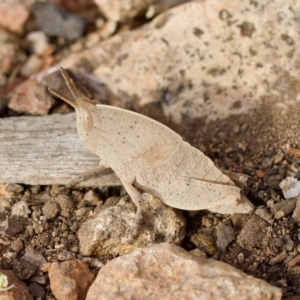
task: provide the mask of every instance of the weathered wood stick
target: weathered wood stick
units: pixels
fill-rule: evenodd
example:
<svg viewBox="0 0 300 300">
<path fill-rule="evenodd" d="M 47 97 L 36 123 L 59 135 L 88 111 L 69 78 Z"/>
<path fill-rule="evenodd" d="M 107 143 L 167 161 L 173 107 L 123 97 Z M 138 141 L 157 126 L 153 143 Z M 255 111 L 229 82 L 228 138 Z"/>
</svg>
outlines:
<svg viewBox="0 0 300 300">
<path fill-rule="evenodd" d="M 73 179 L 83 172 L 96 167 L 99 163 L 99 157 L 86 150 L 79 140 L 76 128 L 75 113 L 63 115 L 55 114 L 54 115 L 33 117 L 28 116 L 20 117 L 15 117 L 0 119 L 0 183 L 17 183 L 33 185 L 44 185 L 55 184 L 62 185 L 67 184 Z M 120 181 L 110 169 L 102 174 L 80 183 L 79 186 L 116 186 L 121 185 Z"/>
</svg>

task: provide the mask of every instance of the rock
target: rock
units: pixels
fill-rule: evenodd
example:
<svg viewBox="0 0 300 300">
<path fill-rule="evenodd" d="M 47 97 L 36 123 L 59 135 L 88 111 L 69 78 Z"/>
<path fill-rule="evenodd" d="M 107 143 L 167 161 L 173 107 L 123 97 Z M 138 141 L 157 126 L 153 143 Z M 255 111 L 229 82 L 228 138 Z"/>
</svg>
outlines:
<svg viewBox="0 0 300 300">
<path fill-rule="evenodd" d="M 207 116 L 207 120 L 226 117 L 232 114 L 246 113 L 250 109 L 260 106 L 264 97 L 274 96 L 283 108 L 297 102 L 297 90 L 295 82 L 298 72 L 295 61 L 300 48 L 297 34 L 294 29 L 298 25 L 293 25 L 295 21 L 292 13 L 277 2 L 273 2 L 269 10 L 262 9 L 262 4 L 253 5 L 235 0 L 223 0 L 219 2 L 204 2 L 194 1 L 175 7 L 154 18 L 152 22 L 136 30 L 123 32 L 101 42 L 92 48 L 70 55 L 50 71 L 55 72 L 61 66 L 69 68 L 81 77 L 82 81 L 93 93 L 94 99 L 105 99 L 113 105 L 125 107 L 147 108 L 147 104 L 158 103 L 164 114 L 179 124 L 183 118 L 190 120 Z M 255 30 L 250 37 L 245 34 L 245 20 L 252 20 Z M 288 32 L 294 43 L 293 49 L 283 41 L 279 32 Z M 284 91 L 287 85 L 292 91 L 287 103 Z M 277 14 L 282 16 L 288 22 L 279 22 L 273 17 Z M 271 39 L 278 52 L 266 46 Z M 295 10 L 296 5 L 292 0 L 288 0 L 291 6 Z M 280 72 L 272 72 L 275 63 Z M 49 77 L 50 70 L 39 77 Z M 215 31 L 210 30 L 212 25 Z M 291 57 L 285 54 L 290 53 Z"/>
<path fill-rule="evenodd" d="M 13 92 L 13 94 L 8 105 L 9 108 L 17 112 L 32 115 L 46 115 L 54 103 L 54 99 L 49 95 L 44 86 L 37 82 L 35 78 L 32 77 L 23 83 L 18 86 Z"/>
<path fill-rule="evenodd" d="M 265 158 L 262 162 L 262 166 L 263 168 L 267 168 L 271 166 L 272 166 L 273 162 L 272 159 L 271 159 L 269 157 Z"/>
<path fill-rule="evenodd" d="M 37 297 L 41 297 L 42 299 L 45 295 L 45 293 L 46 293 L 44 288 L 39 284 L 35 282 L 30 282 L 32 283 L 29 283 L 28 287 L 30 292 L 32 296 Z"/>
<path fill-rule="evenodd" d="M 258 208 L 255 210 L 255 214 L 266 221 L 270 224 L 274 221 L 273 220 L 271 215 L 268 211 L 267 208 Z"/>
<path fill-rule="evenodd" d="M 60 211 L 60 207 L 58 203 L 56 201 L 52 201 L 50 200 L 45 203 L 42 208 L 43 215 L 49 220 L 50 220 L 56 217 Z"/>
<path fill-rule="evenodd" d="M 274 214 L 274 218 L 276 219 L 280 219 L 292 213 L 295 208 L 297 200 L 297 198 L 292 198 L 290 199 L 282 200 L 271 207 L 271 209 Z"/>
<path fill-rule="evenodd" d="M 21 193 L 24 189 L 25 188 L 21 185 L 13 183 L 9 184 L 8 184 L 6 188 L 6 191 L 9 192 Z"/>
<path fill-rule="evenodd" d="M 274 163 L 276 164 L 280 164 L 284 158 L 284 153 L 282 152 L 277 152 L 273 159 Z"/>
<path fill-rule="evenodd" d="M 72 254 L 70 251 L 64 250 L 63 251 L 59 253 L 57 257 L 59 261 L 66 261 L 70 260 L 75 259 L 75 254 Z"/>
<path fill-rule="evenodd" d="M 253 215 L 245 225 L 240 232 L 237 238 L 237 243 L 243 248 L 250 251 L 257 247 L 261 246 L 267 242 L 266 232 L 268 225 L 268 223 L 262 219 L 257 216 Z"/>
<path fill-rule="evenodd" d="M 214 260 L 201 258 L 187 252 L 183 249 L 177 246 L 170 244 L 161 244 L 137 249 L 129 254 L 119 257 L 108 262 L 105 266 L 101 268 L 95 281 L 89 289 L 86 300 L 106 300 L 115 299 L 117 294 L 119 298 L 126 299 L 144 299 L 171 300 L 187 299 L 192 300 L 237 299 L 276 300 L 281 299 L 282 292 L 281 289 L 271 286 L 262 280 L 249 276 L 229 265 Z"/>
<path fill-rule="evenodd" d="M 21 239 L 17 239 L 11 242 L 11 249 L 16 252 L 18 253 L 19 252 L 23 249 L 24 246 L 22 241 Z"/>
<path fill-rule="evenodd" d="M 51 3 L 43 2 L 35 2 L 32 6 L 33 12 L 36 18 L 38 28 L 42 30 L 46 34 L 50 36 L 57 36 L 64 37 L 68 39 L 78 39 L 83 35 L 85 27 L 85 20 L 81 17 L 77 15 L 65 12 L 60 9 L 55 5 Z"/>
<path fill-rule="evenodd" d="M 16 235 L 24 230 L 24 221 L 21 219 L 14 217 L 9 219 L 8 218 L 7 227 L 5 230 L 5 233 L 11 236 L 16 236 Z"/>
<path fill-rule="evenodd" d="M 279 185 L 285 198 L 292 198 L 298 196 L 300 192 L 300 181 L 293 177 L 289 176 L 287 177 L 279 183 Z"/>
<path fill-rule="evenodd" d="M 72 216 L 74 212 L 74 201 L 69 196 L 65 195 L 60 195 L 56 197 L 55 200 L 58 204 L 61 210 L 60 213 L 61 216 L 68 217 Z"/>
<path fill-rule="evenodd" d="M 29 42 L 29 46 L 31 53 L 41 56 L 45 56 L 45 54 L 46 54 L 50 55 L 54 50 L 54 46 L 50 45 L 49 42 L 48 38 L 43 31 L 31 31 L 26 37 L 27 41 Z"/>
<path fill-rule="evenodd" d="M 85 299 L 88 289 L 92 283 L 94 279 L 94 275 L 89 270 L 87 266 L 82 261 L 78 260 L 72 260 L 59 263 L 52 263 L 49 269 L 49 274 L 50 284 L 51 290 L 57 300 L 61 300 L 65 299 L 72 300 L 81 300 Z"/>
<path fill-rule="evenodd" d="M 293 41 L 298 44 L 296 32 L 292 14 L 283 9 L 281 4 L 272 3 L 272 12 L 261 9 L 261 5 L 250 5 L 236 1 L 202 2 L 194 1 L 171 9 L 155 18 L 152 22 L 137 33 L 138 37 L 134 39 L 134 34 L 118 37 L 119 41 L 124 40 L 118 51 L 109 53 L 110 59 L 100 59 L 107 53 L 96 52 L 100 55 L 97 60 L 102 62 L 93 72 L 120 100 L 124 106 L 124 99 L 141 106 L 154 102 L 162 103 L 165 115 L 171 116 L 174 121 L 180 123 L 183 116 L 189 119 L 204 116 L 211 118 L 225 117 L 233 113 L 242 113 L 261 102 L 260 95 L 268 94 L 268 87 L 261 83 L 266 79 L 271 87 L 271 93 L 275 95 L 280 88 L 278 77 L 285 78 L 283 73 L 270 77 L 270 69 L 278 58 L 278 67 L 292 73 L 297 76 L 298 71 L 284 54 L 293 48 L 283 42 L 278 32 L 285 31 L 290 28 Z M 119 4 L 115 2 L 111 6 L 100 0 L 96 2 L 102 11 L 105 3 L 108 19 L 121 20 Z M 277 22 L 274 17 L 274 12 L 284 15 L 284 18 L 291 21 L 290 27 Z M 272 41 L 279 49 L 283 46 L 285 50 L 271 52 L 261 41 Z M 117 37 L 110 41 L 111 45 L 118 42 Z M 263 165 L 272 163 L 269 158 Z M 240 94 L 245 95 L 245 100 L 241 100 Z M 297 56 L 294 52 L 292 57 L 294 61 Z M 295 2 L 290 1 L 290 5 L 294 6 Z M 243 75 L 238 74 L 242 69 Z M 245 20 L 252 20 L 248 24 Z M 104 45 L 109 49 L 108 43 Z M 292 101 L 297 101 L 295 96 Z M 70 58 L 67 64 L 71 64 Z M 232 26 L 233 20 L 236 25 Z"/>
<path fill-rule="evenodd" d="M 276 189 L 279 190 L 279 185 L 282 180 L 282 176 L 279 174 L 275 175 L 272 175 L 267 178 L 267 183 L 268 187 L 272 189 Z"/>
<path fill-rule="evenodd" d="M 0 67 L 0 74 L 8 74 L 13 68 L 17 63 L 19 60 L 18 58 L 20 53 L 18 45 L 14 43 L 1 42 L 0 45 L 0 58 L 1 62 Z"/>
<path fill-rule="evenodd" d="M 296 204 L 292 217 L 294 219 L 298 222 L 300 222 L 300 197 L 297 197 L 297 201 Z"/>
<path fill-rule="evenodd" d="M 15 216 L 27 218 L 31 211 L 29 208 L 29 207 L 28 203 L 24 202 L 25 201 L 20 201 L 18 202 L 12 206 L 11 216 Z"/>
<path fill-rule="evenodd" d="M 40 71 L 42 68 L 44 64 L 44 60 L 38 56 L 36 55 L 31 55 L 27 60 L 23 66 L 20 71 L 20 74 L 25 77 L 29 77 L 29 76 L 34 74 Z"/>
<path fill-rule="evenodd" d="M 234 231 L 232 227 L 221 223 L 217 228 L 217 246 L 223 250 L 221 251 L 225 251 L 227 247 L 231 242 L 235 240 L 235 236 Z"/>
<path fill-rule="evenodd" d="M 108 1 L 106 0 L 95 0 L 95 4 L 99 7 L 100 11 L 104 14 L 107 19 L 117 22 L 127 22 L 139 15 L 144 14 L 149 5 L 161 1 L 157 0 L 146 0 L 148 1 L 138 0 L 129 2 L 125 2 L 121 0 Z"/>
<path fill-rule="evenodd" d="M 212 237 L 203 233 L 196 233 L 192 235 L 190 239 L 193 244 L 207 255 L 211 256 L 212 255 L 213 255 L 216 250 L 215 244 Z"/>
<path fill-rule="evenodd" d="M 260 170 L 256 170 L 256 172 L 255 172 L 257 177 L 260 178 L 264 178 L 266 174 L 264 171 Z"/>
<path fill-rule="evenodd" d="M 30 279 L 31 282 L 35 282 L 41 284 L 41 285 L 45 285 L 47 283 L 47 279 L 46 276 L 38 275 L 36 276 L 34 276 L 31 278 Z M 48 270 L 47 271 L 48 273 Z"/>
<path fill-rule="evenodd" d="M 47 261 L 43 255 L 38 251 L 31 247 L 27 247 L 26 250 L 25 254 L 23 255 L 21 259 L 39 268 L 42 265 L 46 263 L 47 263 Z"/>
<path fill-rule="evenodd" d="M 294 286 L 298 286 L 298 283 L 300 279 L 300 266 L 296 266 L 296 267 L 289 269 L 288 270 L 288 277 L 291 282 Z M 290 299 L 290 297 L 286 299 L 289 300 L 299 300 L 296 298 L 299 298 L 297 294 L 295 297 Z"/>
<path fill-rule="evenodd" d="M 99 36 L 103 39 L 105 39 L 111 36 L 117 29 L 117 23 L 113 21 L 106 21 L 104 25 L 99 31 Z"/>
<path fill-rule="evenodd" d="M 36 274 L 37 268 L 33 265 L 23 260 L 18 261 L 20 260 L 15 259 L 13 263 L 13 270 L 17 277 L 21 279 L 22 280 L 26 280 Z"/>
<path fill-rule="evenodd" d="M 121 198 L 116 206 L 109 207 L 107 206 L 93 219 L 83 223 L 77 234 L 80 244 L 80 251 L 82 255 L 87 256 L 95 255 L 99 256 L 108 254 L 116 256 L 130 252 L 138 247 L 151 244 L 165 242 L 180 244 L 185 236 L 185 219 L 182 212 L 166 205 L 156 198 L 149 194 L 144 193 L 143 197 L 145 201 L 143 201 L 143 217 L 144 221 L 139 231 L 140 233 L 136 239 L 134 236 L 134 231 L 136 208 L 128 197 Z"/>
<path fill-rule="evenodd" d="M 18 279 L 15 275 L 13 271 L 0 269 L 0 276 L 5 276 L 8 282 L 7 283 L 7 287 L 12 286 L 14 286 L 13 287 L 6 291 L 0 290 L 1 295 L 1 300 L 12 300 L 16 299 L 21 300 L 32 300 L 32 298 L 25 283 Z"/>
<path fill-rule="evenodd" d="M 24 31 L 24 25 L 28 18 L 30 13 L 26 8 L 22 2 L 23 1 L 17 0 L 2 0 L 0 3 L 0 25 L 4 28 L 10 31 L 21 35 Z"/>
<path fill-rule="evenodd" d="M 84 195 L 83 202 L 93 206 L 96 206 L 104 202 L 99 198 L 99 196 L 92 190 L 90 190 Z"/>
</svg>

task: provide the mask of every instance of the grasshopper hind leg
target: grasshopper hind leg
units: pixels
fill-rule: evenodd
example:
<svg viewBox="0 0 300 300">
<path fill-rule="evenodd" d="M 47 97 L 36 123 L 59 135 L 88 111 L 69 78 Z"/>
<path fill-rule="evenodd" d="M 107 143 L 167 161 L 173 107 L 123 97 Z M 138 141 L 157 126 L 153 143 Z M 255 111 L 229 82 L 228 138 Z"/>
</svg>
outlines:
<svg viewBox="0 0 300 300">
<path fill-rule="evenodd" d="M 77 177 L 70 181 L 68 185 L 70 187 L 75 185 L 92 177 L 95 176 L 99 175 L 100 173 L 106 169 L 108 168 L 104 166 L 100 164 L 100 165 L 95 168 L 91 170 L 89 170 L 81 174 Z"/>
</svg>

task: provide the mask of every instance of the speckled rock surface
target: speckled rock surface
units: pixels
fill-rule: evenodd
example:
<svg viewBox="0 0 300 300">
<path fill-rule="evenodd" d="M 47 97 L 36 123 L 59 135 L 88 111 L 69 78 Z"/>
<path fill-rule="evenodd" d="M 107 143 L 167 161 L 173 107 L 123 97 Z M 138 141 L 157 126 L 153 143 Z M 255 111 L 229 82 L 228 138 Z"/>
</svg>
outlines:
<svg viewBox="0 0 300 300">
<path fill-rule="evenodd" d="M 131 253 L 108 262 L 100 271 L 95 281 L 89 290 L 86 300 L 110 300 L 118 298 L 121 299 L 176 300 L 183 299 L 196 300 L 213 300 L 217 299 L 232 300 L 244 300 L 248 299 L 265 300 L 277 300 L 281 299 L 281 290 L 268 284 L 261 280 L 248 275 L 226 264 L 210 259 L 204 259 L 189 253 L 181 248 L 171 244 L 161 244 L 137 249 Z"/>
<path fill-rule="evenodd" d="M 86 68 L 86 73 L 96 75 L 98 82 L 104 84 L 110 92 L 110 102 L 123 107 L 142 106 L 151 103 L 160 103 L 166 116 L 169 116 L 178 123 L 185 119 L 205 117 L 210 120 L 219 117 L 224 118 L 232 114 L 239 114 L 260 105 L 263 99 L 272 99 L 275 105 L 280 105 L 284 111 L 289 103 L 296 103 L 299 91 L 297 62 L 299 49 L 298 45 L 297 22 L 292 11 L 299 9 L 299 2 L 290 0 L 283 5 L 280 1 L 270 1 L 265 4 L 225 0 L 221 1 L 194 1 L 173 8 L 155 18 L 151 23 L 136 31 L 122 33 L 88 50 L 70 56 L 59 64 L 87 76 L 95 83 L 95 77 L 81 72 Z"/>
<path fill-rule="evenodd" d="M 51 289 L 57 300 L 62 300 L 66 299 L 71 300 L 84 300 L 88 289 L 94 279 L 94 275 L 90 271 L 86 265 L 86 264 L 79 260 L 71 260 L 60 263 L 52 263 L 49 269 L 49 274 Z"/>
<path fill-rule="evenodd" d="M 148 194 L 143 194 L 144 201 L 143 204 L 143 214 L 144 222 L 141 226 L 139 231 L 140 233 L 138 237 L 134 237 L 135 214 L 136 208 L 129 198 L 125 197 L 120 200 L 116 206 L 106 207 L 93 219 L 86 222 L 82 225 L 77 234 L 80 244 L 80 251 L 83 256 L 100 255 L 121 255 L 133 251 L 135 248 L 156 243 L 167 242 L 179 245 L 183 240 L 185 233 L 185 219 L 182 212 L 164 204 L 158 199 Z"/>
</svg>

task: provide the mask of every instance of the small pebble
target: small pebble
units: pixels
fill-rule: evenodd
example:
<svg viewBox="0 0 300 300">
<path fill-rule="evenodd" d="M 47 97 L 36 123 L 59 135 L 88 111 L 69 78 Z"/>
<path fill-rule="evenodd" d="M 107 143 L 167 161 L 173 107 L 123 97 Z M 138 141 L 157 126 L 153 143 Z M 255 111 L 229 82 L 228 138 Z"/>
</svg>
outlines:
<svg viewBox="0 0 300 300">
<path fill-rule="evenodd" d="M 232 127 L 232 131 L 236 134 L 238 134 L 240 132 L 240 128 L 239 125 L 235 125 Z"/>
<path fill-rule="evenodd" d="M 264 171 L 260 170 L 256 170 L 256 172 L 255 172 L 257 177 L 260 178 L 264 178 L 266 174 Z"/>
<path fill-rule="evenodd" d="M 47 262 L 44 256 L 37 250 L 31 247 L 27 247 L 26 250 L 25 254 L 21 257 L 22 260 L 32 264 L 33 265 L 37 267 L 39 267 L 43 264 Z"/>
<path fill-rule="evenodd" d="M 64 261 L 71 260 L 75 258 L 75 256 L 72 252 L 65 250 L 64 250 L 60 253 L 59 253 L 57 257 L 58 257 L 59 261 Z"/>
<path fill-rule="evenodd" d="M 34 276 L 31 278 L 30 279 L 31 282 L 36 282 L 42 285 L 43 285 L 47 283 L 47 279 L 46 276 L 38 275 L 36 276 Z"/>
<path fill-rule="evenodd" d="M 266 158 L 262 161 L 262 165 L 265 169 L 266 168 L 271 166 L 273 162 L 272 159 L 271 159 L 267 157 L 268 158 Z"/>
<path fill-rule="evenodd" d="M 243 254 L 242 252 L 238 254 L 237 259 L 239 263 L 243 263 L 245 259 L 245 257 L 244 252 Z"/>
<path fill-rule="evenodd" d="M 213 241 L 211 237 L 205 234 L 201 233 L 197 233 L 191 236 L 190 240 L 195 246 L 208 255 L 212 255 L 215 251 L 216 249 Z"/>
<path fill-rule="evenodd" d="M 41 55 L 48 49 L 46 48 L 50 47 L 48 40 L 48 38 L 43 31 L 32 31 L 34 32 L 30 32 L 26 37 L 26 38 L 29 42 L 29 46 L 32 54 Z"/>
<path fill-rule="evenodd" d="M 274 218 L 276 219 L 280 219 L 292 213 L 295 208 L 296 204 L 296 199 L 294 198 L 289 199 L 283 200 L 276 204 L 272 207 L 272 210 L 274 214 Z"/>
<path fill-rule="evenodd" d="M 217 228 L 217 234 L 216 232 L 217 238 L 217 246 L 223 251 L 225 251 L 228 245 L 234 240 L 235 240 L 235 236 L 234 231 L 232 227 L 221 223 Z"/>
<path fill-rule="evenodd" d="M 266 208 L 258 208 L 255 210 L 255 214 L 258 215 L 258 216 L 266 221 L 271 224 L 273 220 L 271 215 Z"/>
<path fill-rule="evenodd" d="M 11 216 L 16 216 L 21 217 L 28 218 L 28 216 L 31 212 L 31 210 L 29 208 L 28 203 L 24 202 L 25 201 L 20 201 L 18 202 L 12 206 Z"/>
<path fill-rule="evenodd" d="M 284 158 L 284 154 L 285 153 L 279 152 L 274 156 L 273 160 L 275 164 L 277 164 L 281 163 Z"/>
<path fill-rule="evenodd" d="M 32 9 L 34 14 L 37 22 L 37 26 L 47 35 L 52 36 L 63 37 L 69 39 L 78 39 L 83 35 L 85 27 L 85 20 L 81 16 L 73 14 L 68 13 L 60 9 L 55 5 L 51 3 L 43 2 L 33 2 Z"/>
<path fill-rule="evenodd" d="M 39 72 L 42 68 L 44 64 L 44 60 L 38 56 L 36 55 L 31 55 L 27 60 L 23 66 L 20 71 L 20 74 L 25 77 L 29 77 L 29 76 Z"/>
<path fill-rule="evenodd" d="M 42 299 L 45 295 L 45 293 L 46 293 L 44 288 L 39 284 L 35 282 L 30 282 L 32 283 L 29 283 L 28 287 L 30 292 L 32 296 L 37 297 L 41 297 Z"/>
<path fill-rule="evenodd" d="M 59 204 L 55 201 L 47 201 L 42 208 L 42 211 L 45 217 L 50 220 L 51 219 L 55 218 L 58 214 L 60 210 Z"/>
<path fill-rule="evenodd" d="M 17 252 L 17 253 L 21 251 L 24 247 L 22 240 L 18 239 L 14 240 L 16 241 L 11 242 L 11 249 L 16 252 Z"/>
<path fill-rule="evenodd" d="M 7 228 L 5 229 L 5 233 L 11 236 L 16 236 L 16 235 L 24 230 L 24 221 L 22 219 L 14 218 L 10 218 L 12 219 L 8 219 L 7 224 Z"/>
<path fill-rule="evenodd" d="M 21 185 L 17 184 L 8 184 L 7 188 L 6 186 L 6 191 L 9 192 L 21 193 L 24 189 L 25 188 Z"/>
<path fill-rule="evenodd" d="M 280 238 L 276 238 L 273 240 L 273 244 L 277 247 L 279 248 L 283 246 L 284 244 L 283 240 Z"/>
<path fill-rule="evenodd" d="M 95 206 L 101 203 L 102 202 L 103 204 L 103 202 L 93 190 L 89 190 L 84 196 L 83 201 L 84 201 L 93 206 Z"/>
</svg>

